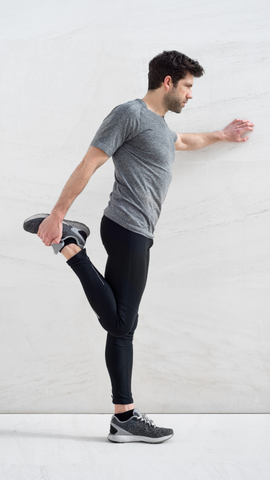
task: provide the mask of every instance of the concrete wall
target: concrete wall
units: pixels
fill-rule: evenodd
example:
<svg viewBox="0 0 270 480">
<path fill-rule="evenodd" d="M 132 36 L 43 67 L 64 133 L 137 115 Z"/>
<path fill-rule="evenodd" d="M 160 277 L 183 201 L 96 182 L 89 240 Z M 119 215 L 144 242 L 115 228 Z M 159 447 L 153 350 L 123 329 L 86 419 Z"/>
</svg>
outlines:
<svg viewBox="0 0 270 480">
<path fill-rule="evenodd" d="M 206 70 L 205 76 L 195 80 L 193 99 L 180 115 L 169 113 L 166 118 L 170 127 L 177 132 L 213 131 L 222 128 L 235 118 L 249 119 L 256 124 L 246 144 L 218 144 L 200 151 L 176 154 L 173 180 L 158 226 L 152 254 L 148 286 L 141 306 L 139 327 L 136 335 L 133 392 L 138 408 L 150 412 L 239 412 L 269 412 L 270 376 L 270 303 L 269 144 L 269 2 L 250 0 L 167 2 L 159 0 L 68 0 L 26 1 L 12 0 L 0 4 L 1 66 L 0 72 L 1 132 L 1 230 L 0 412 L 111 412 L 110 385 L 103 354 L 106 336 L 89 307 L 78 281 L 61 258 L 57 257 L 34 236 L 25 233 L 22 229 L 23 220 L 34 213 L 49 212 L 54 205 L 66 180 L 84 155 L 99 124 L 115 105 L 146 95 L 148 61 L 162 50 L 177 49 L 198 60 Z M 88 251 L 97 267 L 102 270 L 106 260 L 99 236 L 99 222 L 113 183 L 113 169 L 111 160 L 96 173 L 83 193 L 71 207 L 68 217 L 87 223 L 91 229 Z"/>
</svg>

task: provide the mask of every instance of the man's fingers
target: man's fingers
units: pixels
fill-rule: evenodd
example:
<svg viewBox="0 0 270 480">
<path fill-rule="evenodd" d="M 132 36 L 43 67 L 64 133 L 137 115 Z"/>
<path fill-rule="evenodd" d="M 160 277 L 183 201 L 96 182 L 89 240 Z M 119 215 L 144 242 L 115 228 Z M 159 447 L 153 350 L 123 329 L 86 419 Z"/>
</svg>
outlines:
<svg viewBox="0 0 270 480">
<path fill-rule="evenodd" d="M 244 133 L 246 131 L 253 131 L 253 128 L 252 127 L 242 126 L 244 127 L 240 127 L 236 130 L 239 132 L 241 132 L 240 134 Z"/>
<path fill-rule="evenodd" d="M 40 225 L 37 234 L 44 244 L 45 246 L 49 246 L 54 243 L 60 243 L 62 235 L 62 227 L 58 225 L 60 224 L 57 222 L 52 221 L 48 216 Z"/>
<path fill-rule="evenodd" d="M 55 238 L 50 242 L 53 244 L 59 244 L 61 240 L 61 235 Z"/>
<path fill-rule="evenodd" d="M 59 244 L 61 239 L 61 235 L 60 237 L 51 239 L 50 237 L 49 237 L 45 240 L 43 242 L 45 246 L 51 246 L 53 244 Z"/>
<path fill-rule="evenodd" d="M 242 134 L 249 131 L 253 131 L 254 124 L 250 121 L 237 118 L 224 128 L 224 132 L 226 133 L 227 137 L 227 141 L 232 142 L 243 142 L 247 141 L 249 137 L 241 137 Z"/>
<path fill-rule="evenodd" d="M 238 122 L 234 125 L 238 128 L 250 127 L 254 127 L 254 124 L 251 122 L 240 121 Z"/>
<path fill-rule="evenodd" d="M 244 125 L 254 126 L 253 122 L 252 122 L 248 120 L 237 119 L 232 122 L 233 124 Z"/>
<path fill-rule="evenodd" d="M 56 237 L 51 237 L 51 235 L 50 235 L 46 237 L 45 236 L 43 240 L 42 240 L 45 245 L 46 246 L 50 246 L 52 244 L 59 244 L 61 240 L 62 234 L 61 234 Z"/>
<path fill-rule="evenodd" d="M 254 127 L 254 124 L 250 122 L 243 122 L 238 124 L 240 125 L 238 126 L 241 126 L 246 127 L 244 126 L 249 127 Z"/>
</svg>

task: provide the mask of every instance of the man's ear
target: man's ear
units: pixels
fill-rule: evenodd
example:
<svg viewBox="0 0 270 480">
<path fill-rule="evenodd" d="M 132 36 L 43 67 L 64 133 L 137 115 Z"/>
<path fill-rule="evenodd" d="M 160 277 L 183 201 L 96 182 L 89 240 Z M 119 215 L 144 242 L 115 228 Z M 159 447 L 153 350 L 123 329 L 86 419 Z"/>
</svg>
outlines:
<svg viewBox="0 0 270 480">
<path fill-rule="evenodd" d="M 171 76 L 170 77 L 169 75 L 164 78 L 163 84 L 166 90 L 168 91 L 172 88 L 173 84 L 173 82 Z"/>
</svg>

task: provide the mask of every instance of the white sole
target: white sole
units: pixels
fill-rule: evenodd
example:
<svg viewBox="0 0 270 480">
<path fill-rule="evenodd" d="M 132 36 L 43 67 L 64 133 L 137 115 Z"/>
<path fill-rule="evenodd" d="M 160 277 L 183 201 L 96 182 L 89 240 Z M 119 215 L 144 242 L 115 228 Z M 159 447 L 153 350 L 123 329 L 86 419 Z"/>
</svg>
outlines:
<svg viewBox="0 0 270 480">
<path fill-rule="evenodd" d="M 173 434 L 160 438 L 153 438 L 140 436 L 126 435 L 119 435 L 109 434 L 107 438 L 110 441 L 114 443 L 124 443 L 141 442 L 155 444 L 161 443 L 165 441 L 170 439 L 173 435 Z"/>
</svg>

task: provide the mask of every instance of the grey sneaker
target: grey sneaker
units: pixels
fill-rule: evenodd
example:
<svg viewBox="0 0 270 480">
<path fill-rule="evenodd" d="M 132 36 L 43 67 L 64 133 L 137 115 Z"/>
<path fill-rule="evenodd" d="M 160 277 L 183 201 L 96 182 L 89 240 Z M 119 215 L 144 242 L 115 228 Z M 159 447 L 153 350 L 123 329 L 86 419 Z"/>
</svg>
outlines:
<svg viewBox="0 0 270 480">
<path fill-rule="evenodd" d="M 133 416 L 129 420 L 121 422 L 115 415 L 111 417 L 110 432 L 107 438 L 112 442 L 120 443 L 133 442 L 160 443 L 169 439 L 174 435 L 173 429 L 157 427 L 152 420 L 147 417 L 147 415 L 141 413 L 138 409 L 134 409 Z"/>
<path fill-rule="evenodd" d="M 63 231 L 61 239 L 59 244 L 52 244 L 53 250 L 56 255 L 65 245 L 65 240 L 70 238 L 74 239 L 76 244 L 81 248 L 83 248 L 86 242 L 87 237 L 89 236 L 90 232 L 89 228 L 84 224 L 79 222 L 71 221 L 64 219 L 63 222 Z M 45 218 L 49 216 L 49 214 L 38 214 L 30 217 L 25 220 L 23 226 L 24 230 L 31 233 L 37 234 L 40 225 Z"/>
</svg>

